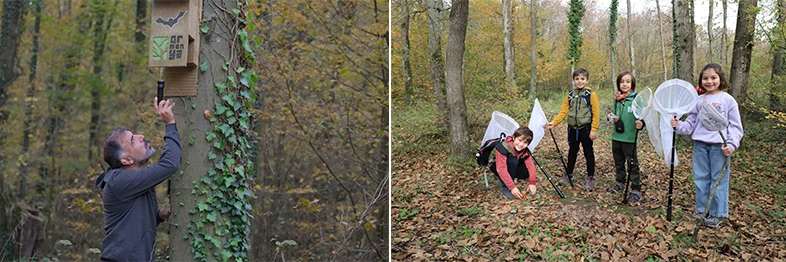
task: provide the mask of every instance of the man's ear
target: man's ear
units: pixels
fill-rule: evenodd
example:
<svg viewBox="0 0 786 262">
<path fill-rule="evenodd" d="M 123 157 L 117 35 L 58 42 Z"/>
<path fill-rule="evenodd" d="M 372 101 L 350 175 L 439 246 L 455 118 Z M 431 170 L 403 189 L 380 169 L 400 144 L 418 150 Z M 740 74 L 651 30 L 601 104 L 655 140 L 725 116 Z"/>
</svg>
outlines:
<svg viewBox="0 0 786 262">
<path fill-rule="evenodd" d="M 130 156 L 126 156 L 122 158 L 121 157 L 120 161 L 123 166 L 127 166 L 135 164 L 135 160 L 131 157 Z"/>
</svg>

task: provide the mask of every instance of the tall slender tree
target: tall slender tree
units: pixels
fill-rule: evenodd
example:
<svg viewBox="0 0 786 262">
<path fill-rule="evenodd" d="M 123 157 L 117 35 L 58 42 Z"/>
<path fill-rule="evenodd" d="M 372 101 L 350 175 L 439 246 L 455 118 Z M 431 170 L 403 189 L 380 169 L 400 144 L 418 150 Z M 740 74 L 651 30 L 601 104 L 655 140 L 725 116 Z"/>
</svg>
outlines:
<svg viewBox="0 0 786 262">
<path fill-rule="evenodd" d="M 713 0 L 709 0 L 709 9 L 707 25 L 708 45 L 708 57 L 710 61 L 715 61 L 714 57 L 713 56 L 713 43 L 712 45 L 713 37 L 712 31 L 713 25 L 713 15 L 714 15 L 713 11 L 714 2 Z"/>
<path fill-rule="evenodd" d="M 462 157 L 470 157 L 468 131 L 467 129 L 466 108 L 463 91 L 463 59 L 468 18 L 468 14 L 469 4 L 468 0 L 453 0 L 450 13 L 450 18 L 448 42 L 446 57 L 446 66 L 447 96 L 449 112 L 451 144 L 451 156 Z"/>
<path fill-rule="evenodd" d="M 611 82 L 611 86 L 616 86 L 616 77 L 617 73 L 616 64 L 616 45 L 617 29 L 616 25 L 618 16 L 618 0 L 612 0 L 611 3 L 609 15 L 609 25 L 608 29 L 609 37 L 610 59 L 611 71 L 611 75 L 609 78 Z"/>
<path fill-rule="evenodd" d="M 412 79 L 412 71 L 409 57 L 410 53 L 410 40 L 409 36 L 410 14 L 409 9 L 408 0 L 402 0 L 401 2 L 402 17 L 400 26 L 402 46 L 402 64 L 404 76 L 405 98 L 407 104 L 411 103 L 413 98 L 414 93 Z"/>
<path fill-rule="evenodd" d="M 94 24 L 93 28 L 94 32 L 93 39 L 93 55 L 92 59 L 93 65 L 93 72 L 92 77 L 94 78 L 90 87 L 91 103 L 91 113 L 89 133 L 89 144 L 88 157 L 89 161 L 99 161 L 93 157 L 98 155 L 98 149 L 101 142 L 101 127 L 100 123 L 102 118 L 102 94 L 105 87 L 102 75 L 104 68 L 104 56 L 108 32 L 111 28 L 113 19 L 111 15 L 112 11 L 110 9 L 114 4 L 104 1 L 96 1 L 92 3 L 93 7 Z"/>
<path fill-rule="evenodd" d="M 37 106 L 36 91 L 36 87 L 35 83 L 37 70 L 39 49 L 40 43 L 39 41 L 41 25 L 41 10 L 43 6 L 42 0 L 37 0 L 33 2 L 35 19 L 34 20 L 32 46 L 31 48 L 30 71 L 28 79 L 28 87 L 25 101 L 27 102 L 25 109 L 25 118 L 23 126 L 24 130 L 22 140 L 22 153 L 25 160 L 21 166 L 20 174 L 25 174 L 20 177 L 20 197 L 23 198 L 26 196 L 27 178 L 30 174 L 29 168 L 30 168 L 31 157 L 30 146 L 32 135 L 34 118 L 33 117 L 34 110 Z"/>
<path fill-rule="evenodd" d="M 537 18 L 537 14 L 538 0 L 530 0 L 530 58 L 531 70 L 530 87 L 529 98 L 532 99 L 535 97 L 537 80 Z"/>
<path fill-rule="evenodd" d="M 445 61 L 442 54 L 442 22 L 443 0 L 427 0 L 428 10 L 428 37 L 429 59 L 431 75 L 431 80 L 435 103 L 437 107 L 440 126 L 446 130 L 449 126 L 449 122 L 446 93 L 445 65 Z"/>
<path fill-rule="evenodd" d="M 751 65 L 751 58 L 754 42 L 754 33 L 756 16 L 758 13 L 757 0 L 740 0 L 738 8 L 738 16 L 735 35 L 731 69 L 730 74 L 730 93 L 740 104 L 747 104 L 747 89 Z"/>
<path fill-rule="evenodd" d="M 630 0 L 627 0 L 627 15 L 626 22 L 628 41 L 628 45 L 630 54 L 630 58 L 631 72 L 636 76 L 635 55 L 633 44 L 633 36 L 631 32 L 631 27 L 630 23 L 633 18 L 631 8 L 631 4 Z"/>
<path fill-rule="evenodd" d="M 509 90 L 514 93 L 518 91 L 515 76 L 515 50 L 513 41 L 514 33 L 512 18 L 513 3 L 512 0 L 503 0 L 502 3 L 503 25 L 503 31 L 504 61 L 505 65 L 504 66 Z"/>
<path fill-rule="evenodd" d="M 729 0 L 722 0 L 723 23 L 723 27 L 721 43 L 721 58 L 723 62 L 724 66 L 728 64 L 728 47 L 727 40 L 728 36 L 727 21 L 727 1 Z"/>
<path fill-rule="evenodd" d="M 784 62 L 786 55 L 786 0 L 778 0 L 776 9 L 777 17 L 777 25 L 773 28 L 774 34 L 772 47 L 773 51 L 773 62 L 771 76 L 771 81 L 774 87 L 770 93 L 769 98 L 771 110 L 783 111 L 783 105 L 779 94 L 781 94 L 780 90 L 786 89 L 786 66 Z"/>
<path fill-rule="evenodd" d="M 668 80 L 667 71 L 666 54 L 665 47 L 665 43 L 663 35 L 663 23 L 661 20 L 661 11 L 660 7 L 659 0 L 655 0 L 658 20 L 658 28 L 659 26 L 658 33 L 660 42 L 661 50 L 661 59 L 664 81 Z"/>
</svg>

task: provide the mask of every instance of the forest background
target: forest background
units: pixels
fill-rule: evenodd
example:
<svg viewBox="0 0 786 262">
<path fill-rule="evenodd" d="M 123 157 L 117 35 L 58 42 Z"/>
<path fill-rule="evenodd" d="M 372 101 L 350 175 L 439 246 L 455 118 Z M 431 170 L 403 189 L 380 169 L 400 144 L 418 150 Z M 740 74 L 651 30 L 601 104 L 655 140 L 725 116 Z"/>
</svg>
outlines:
<svg viewBox="0 0 786 262">
<path fill-rule="evenodd" d="M 255 168 L 250 184 L 253 191 L 247 230 L 248 254 L 233 255 L 253 260 L 388 260 L 388 180 L 388 74 L 388 35 L 389 5 L 387 1 L 249 1 L 240 9 L 227 8 L 224 1 L 204 0 L 204 6 L 235 14 L 248 30 L 237 50 L 250 52 L 251 64 L 239 82 L 251 92 L 242 95 L 255 98 L 248 108 L 254 123 L 243 136 L 252 142 Z M 163 148 L 163 127 L 151 108 L 160 71 L 148 68 L 148 48 L 152 0 L 104 0 L 2 1 L 2 33 L 0 45 L 0 261 L 33 260 L 97 261 L 104 232 L 101 194 L 93 182 L 104 170 L 101 144 L 107 132 L 120 125 L 147 137 L 153 147 Z M 155 260 L 168 260 L 170 241 L 188 241 L 168 238 L 169 223 L 158 226 Z M 180 106 L 212 110 L 210 105 L 198 105 L 189 98 L 174 98 Z M 195 137 L 181 137 L 185 153 L 193 144 L 209 144 Z M 160 203 L 168 202 L 165 182 L 157 187 Z M 206 160 L 187 164 L 213 166 L 212 161 Z M 214 30 L 205 26 L 200 30 L 207 38 Z M 204 60 L 200 69 L 216 66 Z M 202 23 L 214 17 L 204 16 Z"/>
<path fill-rule="evenodd" d="M 784 1 L 704 1 L 708 20 L 696 20 L 694 1 L 646 1 L 646 9 L 627 13 L 631 1 L 561 1 L 480 1 L 398 0 L 392 2 L 392 56 L 391 117 L 392 187 L 392 260 L 422 259 L 427 260 L 621 260 L 627 258 L 633 261 L 763 259 L 786 258 L 779 246 L 785 241 L 786 217 L 782 195 L 786 193 L 784 141 L 784 66 Z M 595 142 L 597 190 L 583 191 L 585 164 L 580 152 L 576 166 L 577 187 L 561 186 L 567 198 L 559 199 L 542 172 L 547 172 L 555 181 L 564 173 L 555 143 L 564 155 L 568 149 L 564 125 L 554 129 L 555 142 L 547 132 L 535 152 L 545 171 L 538 170 L 538 194 L 523 201 L 503 201 L 497 180 L 488 171 L 488 187 L 484 180 L 484 172 L 471 157 L 478 147 L 494 110 L 511 115 L 519 124 L 526 125 L 536 97 L 550 120 L 555 116 L 565 95 L 571 87 L 571 69 L 582 66 L 590 71 L 588 85 L 600 96 L 602 118 L 611 111 L 616 75 L 624 70 L 634 71 L 638 92 L 648 87 L 654 91 L 665 79 L 680 78 L 698 86 L 699 69 L 711 61 L 723 66 L 731 88 L 725 90 L 739 102 L 745 129 L 742 145 L 732 156 L 730 219 L 720 228 L 700 230 L 697 240 L 692 237 L 697 222 L 688 216 L 696 211 L 690 162 L 693 144 L 688 136 L 679 136 L 676 141 L 680 164 L 674 169 L 674 221 L 665 220 L 669 170 L 647 140 L 646 130 L 639 134 L 638 155 L 643 174 L 644 200 L 636 205 L 622 205 L 620 196 L 605 192 L 613 184 L 614 172 L 610 140 L 611 126 L 602 122 Z"/>
</svg>

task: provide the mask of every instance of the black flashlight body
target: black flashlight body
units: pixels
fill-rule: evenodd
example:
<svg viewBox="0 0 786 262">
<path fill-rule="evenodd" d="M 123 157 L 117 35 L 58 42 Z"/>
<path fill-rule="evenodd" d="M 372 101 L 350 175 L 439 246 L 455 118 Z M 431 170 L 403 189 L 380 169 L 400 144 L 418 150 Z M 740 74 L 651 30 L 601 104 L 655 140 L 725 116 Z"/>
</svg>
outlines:
<svg viewBox="0 0 786 262">
<path fill-rule="evenodd" d="M 158 103 L 160 103 L 163 101 L 164 85 L 164 80 L 158 80 L 157 83 L 157 93 Z"/>
</svg>

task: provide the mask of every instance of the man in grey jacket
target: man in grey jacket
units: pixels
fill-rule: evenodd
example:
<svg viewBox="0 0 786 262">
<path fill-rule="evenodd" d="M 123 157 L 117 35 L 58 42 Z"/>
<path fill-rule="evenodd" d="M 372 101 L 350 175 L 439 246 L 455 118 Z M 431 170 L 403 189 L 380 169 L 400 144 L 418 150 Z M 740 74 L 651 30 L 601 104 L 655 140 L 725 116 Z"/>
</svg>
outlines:
<svg viewBox="0 0 786 262">
<path fill-rule="evenodd" d="M 148 165 L 148 160 L 155 150 L 142 135 L 136 135 L 122 127 L 115 129 L 108 134 L 104 142 L 104 158 L 110 168 L 96 179 L 96 185 L 103 190 L 103 197 L 105 220 L 104 228 L 106 236 L 102 242 L 104 249 L 101 256 L 101 261 L 153 261 L 156 228 L 158 224 L 169 218 L 171 208 L 158 209 L 158 202 L 155 192 L 155 187 L 180 169 L 181 155 L 180 135 L 177 130 L 172 110 L 175 103 L 171 100 L 165 100 L 158 104 L 158 98 L 154 98 L 154 110 L 166 125 L 164 150 L 157 164 Z"/>
</svg>

